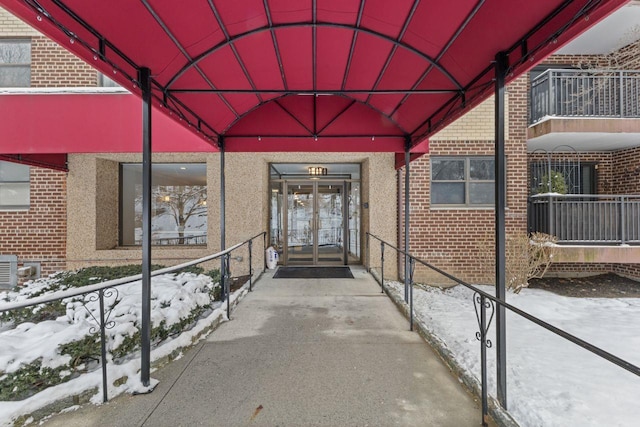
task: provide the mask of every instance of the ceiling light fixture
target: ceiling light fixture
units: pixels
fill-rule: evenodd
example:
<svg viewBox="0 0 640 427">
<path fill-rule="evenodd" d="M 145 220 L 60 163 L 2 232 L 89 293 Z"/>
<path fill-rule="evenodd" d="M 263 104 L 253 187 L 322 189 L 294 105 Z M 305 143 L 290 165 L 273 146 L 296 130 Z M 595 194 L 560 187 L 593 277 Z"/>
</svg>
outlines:
<svg viewBox="0 0 640 427">
<path fill-rule="evenodd" d="M 308 166 L 308 171 L 309 175 L 314 176 L 326 176 L 327 174 L 327 168 L 319 166 L 310 166 L 309 168 Z"/>
</svg>

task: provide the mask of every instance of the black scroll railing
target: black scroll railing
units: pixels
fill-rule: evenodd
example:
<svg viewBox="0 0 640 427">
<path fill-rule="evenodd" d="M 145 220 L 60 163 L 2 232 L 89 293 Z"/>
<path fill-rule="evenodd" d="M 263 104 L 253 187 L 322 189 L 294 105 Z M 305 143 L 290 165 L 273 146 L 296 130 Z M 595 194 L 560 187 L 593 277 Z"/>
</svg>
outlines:
<svg viewBox="0 0 640 427">
<path fill-rule="evenodd" d="M 452 281 L 473 291 L 473 302 L 479 330 L 475 335 L 480 344 L 481 374 L 480 380 L 482 407 L 482 425 L 487 427 L 489 414 L 488 406 L 487 369 L 487 349 L 492 347 L 493 343 L 488 337 L 489 328 L 495 316 L 496 307 L 502 307 L 535 324 L 596 355 L 605 360 L 622 368 L 635 375 L 640 377 L 640 367 L 633 364 L 565 331 L 542 320 L 535 316 L 475 287 L 416 257 L 405 251 L 394 246 L 367 231 L 366 236 L 367 260 L 367 271 L 371 272 L 371 264 L 370 260 L 371 244 L 370 240 L 374 239 L 380 243 L 380 278 L 374 277 L 384 293 L 384 256 L 386 246 L 409 259 L 410 267 L 408 300 L 410 323 L 410 329 L 413 329 L 414 312 L 413 307 L 413 274 L 416 262 L 438 273 Z"/>
<path fill-rule="evenodd" d="M 103 282 L 69 289 L 29 299 L 7 303 L 0 303 L 0 314 L 28 307 L 79 297 L 76 301 L 83 305 L 89 314 L 90 319 L 95 323 L 89 330 L 90 334 L 100 333 L 100 363 L 102 370 L 102 388 L 103 402 L 108 401 L 107 388 L 107 346 L 106 331 L 115 327 L 115 322 L 109 318 L 118 301 L 118 287 L 142 279 L 142 274 L 135 275 Z M 230 319 L 231 306 L 230 301 L 230 293 L 231 273 L 230 269 L 231 259 L 242 261 L 240 256 L 232 258 L 232 254 L 236 253 L 246 246 L 247 253 L 249 291 L 252 291 L 254 270 L 253 261 L 253 246 L 256 239 L 262 237 L 263 253 L 266 248 L 266 232 L 262 232 L 246 240 L 217 253 L 177 265 L 152 271 L 151 276 L 180 272 L 182 270 L 218 259 L 222 259 L 223 271 L 220 272 L 220 278 L 221 294 L 226 307 L 227 318 Z M 263 262 L 262 273 L 266 267 Z M 94 306 L 98 301 L 98 308 Z"/>
</svg>

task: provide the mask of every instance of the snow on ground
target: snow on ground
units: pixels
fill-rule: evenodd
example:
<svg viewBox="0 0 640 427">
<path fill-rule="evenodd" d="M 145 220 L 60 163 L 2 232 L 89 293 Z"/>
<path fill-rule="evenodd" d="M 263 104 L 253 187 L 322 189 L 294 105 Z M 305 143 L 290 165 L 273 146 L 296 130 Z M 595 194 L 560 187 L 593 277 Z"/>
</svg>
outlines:
<svg viewBox="0 0 640 427">
<path fill-rule="evenodd" d="M 67 302 L 67 314 L 56 319 L 37 323 L 24 323 L 14 328 L 3 327 L 0 331 L 0 372 L 12 372 L 35 360 L 42 359 L 43 366 L 54 367 L 69 363 L 69 356 L 59 354 L 58 348 L 60 344 L 82 339 L 95 324 L 88 311 L 98 318 L 99 302 L 86 300 L 86 306 L 70 298 Z M 209 289 L 214 286 L 209 276 L 187 273 L 168 274 L 152 278 L 152 325 L 157 326 L 162 322 L 169 326 L 188 316 L 193 309 L 210 305 Z M 46 389 L 24 400 L 13 402 L 0 402 L 0 426 L 12 425 L 12 420 L 21 415 L 27 415 L 40 408 L 69 396 L 77 395 L 87 390 L 98 388 L 98 393 L 91 398 L 93 403 L 100 403 L 102 398 L 102 371 L 98 369 L 79 376 L 67 382 Z M 137 281 L 117 287 L 118 294 L 105 292 L 105 306 L 117 298 L 119 302 L 108 319 L 115 322 L 114 327 L 106 331 L 108 338 L 108 351 L 116 347 L 130 334 L 135 332 L 141 310 L 141 282 Z M 177 336 L 168 338 L 151 351 L 151 361 L 158 360 L 193 344 L 199 335 L 219 319 L 226 320 L 226 305 L 216 302 L 211 309 L 188 330 Z M 112 363 L 112 357 L 108 355 L 107 373 L 109 380 L 108 395 L 110 399 L 121 393 L 143 392 L 145 388 L 139 380 L 140 358 L 136 356 L 118 364 Z M 22 293 L 10 292 L 1 294 L 0 300 L 16 301 L 24 299 L 26 294 L 33 294 L 49 285 L 39 282 L 33 282 Z M 244 287 L 231 296 L 232 303 L 247 292 Z M 112 384 L 114 379 L 127 376 L 127 382 L 117 387 Z"/>
<path fill-rule="evenodd" d="M 545 426 L 638 426 L 640 421 L 640 378 L 570 342 L 507 310 L 507 376 L 508 410 L 522 427 Z M 525 289 L 519 294 L 507 293 L 507 302 L 541 319 L 640 367 L 640 299 L 573 298 L 560 296 L 543 290 Z M 416 317 L 444 343 L 466 372 L 480 379 L 480 344 L 475 337 L 478 326 L 472 300 L 472 291 L 461 286 L 447 290 L 414 288 L 414 304 Z M 495 396 L 495 351 L 492 347 L 488 352 L 489 393 Z M 488 335 L 495 343 L 495 318 Z M 391 281 L 388 285 L 397 290 L 404 285 Z M 493 287 L 477 286 L 492 295 Z"/>
<path fill-rule="evenodd" d="M 522 427 L 553 426 L 636 426 L 640 417 L 640 406 L 636 403 L 640 392 L 640 378 L 610 363 L 518 316 L 507 312 L 507 362 L 509 411 Z M 519 294 L 507 293 L 508 302 L 532 314 L 636 365 L 640 365 L 640 299 L 607 299 L 562 297 L 542 290 L 525 289 Z M 448 347 L 466 372 L 480 378 L 479 342 L 474 336 L 478 328 L 470 290 L 460 286 L 447 290 L 414 288 L 415 315 Z M 83 337 L 93 324 L 84 305 L 68 301 L 66 316 L 37 324 L 24 324 L 15 329 L 3 328 L 0 332 L 0 371 L 9 372 L 40 357 L 45 365 L 53 367 L 66 363 L 67 359 L 54 351 L 59 344 Z M 211 284 L 207 276 L 185 273 L 178 275 L 164 275 L 153 279 L 153 324 L 177 322 L 195 307 L 209 304 L 205 291 Z M 0 402 L 0 425 L 10 425 L 13 418 L 30 412 L 68 396 L 97 387 L 99 391 L 91 400 L 98 404 L 101 399 L 101 371 L 96 370 L 17 402 Z M 120 301 L 110 318 L 116 321 L 116 327 L 109 331 L 111 348 L 133 331 L 135 319 L 140 310 L 140 281 L 118 287 Z M 224 318 L 224 308 L 217 303 L 214 310 L 198 321 L 193 328 L 164 342 L 152 351 L 152 360 L 160 359 L 183 347 L 189 346 L 194 338 L 219 318 Z M 117 387 L 109 385 L 109 398 L 124 392 L 140 391 L 144 388 L 139 380 L 140 359 L 136 357 L 121 364 L 108 363 L 108 377 L 112 379 L 127 376 L 129 381 Z M 488 351 L 490 392 L 495 395 L 495 350 Z M 87 304 L 88 308 L 97 316 L 97 302 Z M 27 293 L 36 293 L 42 284 L 35 284 Z M 398 291 L 402 285 L 396 282 L 386 283 Z M 495 337 L 495 319 L 488 336 Z M 232 296 L 232 302 L 245 291 L 241 290 Z M 10 295 L 12 300 L 22 299 L 24 295 Z M 492 287 L 480 286 L 486 292 L 493 293 Z"/>
</svg>

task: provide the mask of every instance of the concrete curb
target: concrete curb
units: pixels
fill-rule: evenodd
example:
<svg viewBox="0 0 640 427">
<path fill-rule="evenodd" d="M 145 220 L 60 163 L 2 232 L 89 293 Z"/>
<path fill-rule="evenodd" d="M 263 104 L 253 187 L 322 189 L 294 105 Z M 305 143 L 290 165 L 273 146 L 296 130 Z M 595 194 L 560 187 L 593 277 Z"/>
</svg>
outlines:
<svg viewBox="0 0 640 427">
<path fill-rule="evenodd" d="M 436 353 L 452 372 L 476 398 L 481 399 L 481 385 L 478 379 L 467 373 L 457 361 L 454 356 L 441 339 L 432 333 L 422 319 L 414 315 L 414 328 L 425 341 L 433 348 Z M 489 410 L 489 414 L 500 427 L 519 427 L 519 424 L 512 418 L 510 414 L 501 407 L 495 398 L 488 396 Z M 410 319 L 409 307 L 404 301 L 403 295 L 390 288 L 385 286 L 384 291 L 408 320 Z M 378 277 L 374 276 L 378 281 Z"/>
</svg>

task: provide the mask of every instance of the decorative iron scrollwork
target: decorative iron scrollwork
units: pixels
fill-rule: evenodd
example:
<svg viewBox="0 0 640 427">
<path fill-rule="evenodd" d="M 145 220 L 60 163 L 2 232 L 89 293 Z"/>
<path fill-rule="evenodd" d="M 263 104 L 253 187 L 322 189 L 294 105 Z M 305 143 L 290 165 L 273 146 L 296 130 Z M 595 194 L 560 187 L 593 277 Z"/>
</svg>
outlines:
<svg viewBox="0 0 640 427">
<path fill-rule="evenodd" d="M 83 305 L 86 310 L 95 323 L 95 326 L 91 326 L 89 330 L 90 334 L 94 334 L 101 331 L 101 321 L 104 317 L 103 325 L 104 329 L 112 329 L 115 325 L 115 321 L 109 319 L 118 299 L 119 293 L 116 288 L 106 288 L 98 291 L 87 294 L 84 300 Z M 101 318 L 96 318 L 91 309 L 86 305 L 93 302 L 99 302 L 102 313 L 98 315 Z M 104 306 L 104 298 L 110 299 L 113 298 L 113 303 L 109 304 L 109 308 L 105 311 Z"/>
<path fill-rule="evenodd" d="M 492 348 L 492 341 L 486 337 L 495 313 L 495 303 L 490 299 L 488 299 L 477 292 L 474 292 L 473 297 L 474 307 L 477 321 L 480 330 L 475 334 L 478 341 L 484 342 L 487 348 Z M 486 319 L 486 311 L 488 308 L 490 315 L 483 328 L 483 321 L 481 312 L 484 308 L 485 314 L 485 321 Z"/>
</svg>

